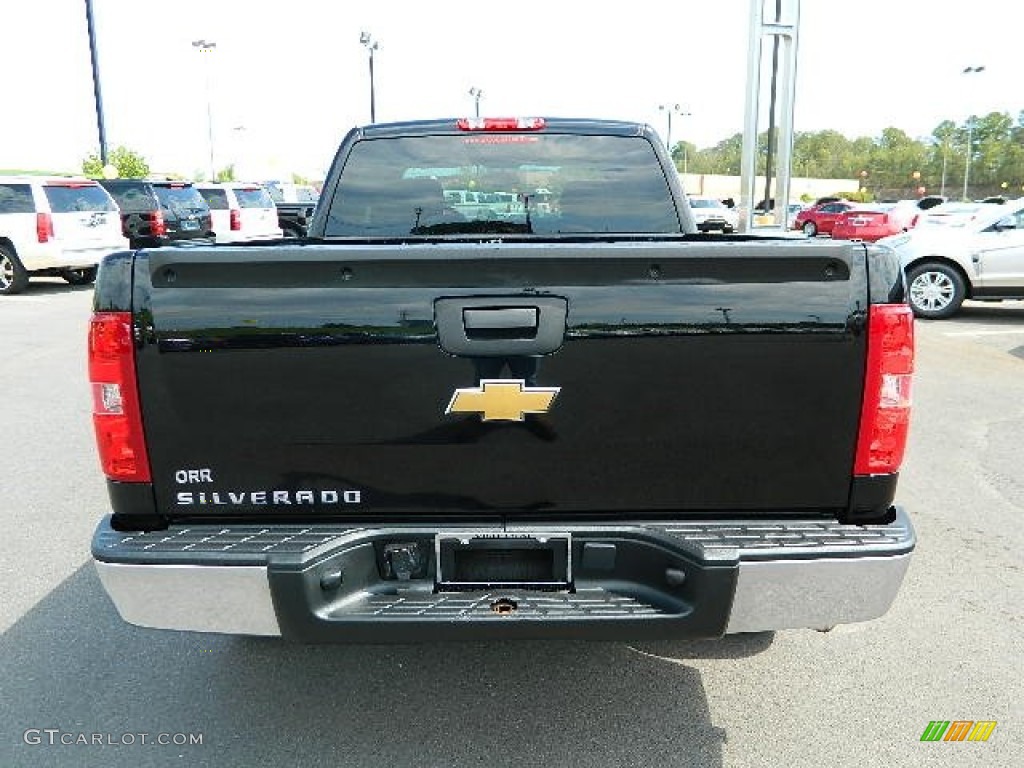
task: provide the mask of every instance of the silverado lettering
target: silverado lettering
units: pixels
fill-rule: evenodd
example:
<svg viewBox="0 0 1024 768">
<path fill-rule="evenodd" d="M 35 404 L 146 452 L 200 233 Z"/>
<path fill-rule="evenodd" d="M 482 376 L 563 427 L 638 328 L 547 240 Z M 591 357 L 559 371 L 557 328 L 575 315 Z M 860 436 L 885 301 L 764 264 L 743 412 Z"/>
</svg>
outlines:
<svg viewBox="0 0 1024 768">
<path fill-rule="evenodd" d="M 485 118 L 369 125 L 351 130 L 338 149 L 306 236 L 287 241 L 112 253 L 99 268 L 88 345 L 94 421 L 112 506 L 95 531 L 91 553 L 103 584 L 124 620 L 146 627 L 279 636 L 305 642 L 364 642 L 544 636 L 614 639 L 689 638 L 865 621 L 885 614 L 898 592 L 915 546 L 914 526 L 895 499 L 909 421 L 914 345 L 903 274 L 893 250 L 860 242 L 699 232 L 672 160 L 649 125 L 599 120 Z"/>
<path fill-rule="evenodd" d="M 337 504 L 341 502 L 348 504 L 359 504 L 361 500 L 361 491 L 342 491 L 330 490 L 318 491 L 307 490 L 303 491 L 275 491 L 221 492 L 216 491 L 196 492 L 177 491 L 177 505 L 203 504 L 224 505 L 231 504 L 240 506 L 246 503 L 257 505 L 272 504 Z"/>
</svg>

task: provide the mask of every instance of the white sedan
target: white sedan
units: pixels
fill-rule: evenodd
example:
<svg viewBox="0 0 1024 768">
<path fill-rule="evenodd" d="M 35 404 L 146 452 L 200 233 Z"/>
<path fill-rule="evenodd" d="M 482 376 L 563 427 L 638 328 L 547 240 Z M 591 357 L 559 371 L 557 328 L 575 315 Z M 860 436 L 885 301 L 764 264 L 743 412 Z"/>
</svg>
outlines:
<svg viewBox="0 0 1024 768">
<path fill-rule="evenodd" d="M 881 239 L 879 243 L 897 250 L 907 279 L 909 300 L 915 316 L 940 320 L 956 313 L 965 299 L 986 300 L 1024 299 L 1024 197 L 1001 205 L 981 204 L 942 215 L 941 206 L 929 212 L 915 228 L 905 233 Z"/>
</svg>

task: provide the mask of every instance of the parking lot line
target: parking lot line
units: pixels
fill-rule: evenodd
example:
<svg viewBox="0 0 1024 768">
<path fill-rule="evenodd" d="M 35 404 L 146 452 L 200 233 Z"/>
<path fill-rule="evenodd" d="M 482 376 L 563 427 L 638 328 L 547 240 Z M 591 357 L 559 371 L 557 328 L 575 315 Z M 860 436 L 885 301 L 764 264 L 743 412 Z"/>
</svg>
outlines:
<svg viewBox="0 0 1024 768">
<path fill-rule="evenodd" d="M 1024 334 L 1024 329 L 1008 329 L 1004 330 L 990 330 L 968 331 L 945 332 L 944 335 L 948 337 L 973 337 L 984 336 L 1007 335 L 1017 335 Z"/>
</svg>

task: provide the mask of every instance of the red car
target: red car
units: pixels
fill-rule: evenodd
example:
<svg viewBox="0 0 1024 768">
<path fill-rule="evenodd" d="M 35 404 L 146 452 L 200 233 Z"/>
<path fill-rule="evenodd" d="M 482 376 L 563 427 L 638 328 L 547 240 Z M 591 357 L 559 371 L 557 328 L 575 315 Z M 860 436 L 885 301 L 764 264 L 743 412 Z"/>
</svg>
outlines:
<svg viewBox="0 0 1024 768">
<path fill-rule="evenodd" d="M 901 233 L 913 227 L 920 212 L 915 206 L 891 204 L 873 204 L 856 206 L 840 214 L 834 222 L 832 232 L 833 239 L 859 240 L 873 242 L 884 237 Z"/>
<path fill-rule="evenodd" d="M 812 237 L 818 234 L 831 234 L 836 220 L 840 214 L 853 208 L 854 204 L 847 201 L 832 201 L 817 204 L 798 213 L 793 224 L 793 229 L 802 230 L 807 236 Z"/>
</svg>

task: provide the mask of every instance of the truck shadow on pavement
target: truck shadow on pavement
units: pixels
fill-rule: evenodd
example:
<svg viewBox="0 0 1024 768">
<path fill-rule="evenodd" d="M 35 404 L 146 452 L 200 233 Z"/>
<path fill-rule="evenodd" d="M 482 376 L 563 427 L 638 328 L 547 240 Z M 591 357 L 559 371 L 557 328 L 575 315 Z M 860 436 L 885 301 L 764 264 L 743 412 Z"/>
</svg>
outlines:
<svg viewBox="0 0 1024 768">
<path fill-rule="evenodd" d="M 721 766 L 725 731 L 713 725 L 701 676 L 685 659 L 747 656 L 764 650 L 773 642 L 770 632 L 705 643 L 626 643 L 553 641 L 360 646 L 307 646 L 266 638 L 243 638 L 139 629 L 123 623 L 103 591 L 91 563 L 86 563 L 0 637 L 4 697 L 0 710 L 8 731 L 0 745 L 0 765 L 45 766 L 237 765 L 454 766 L 461 765 L 568 766 L 636 765 Z M 103 734 L 111 745 L 26 744 L 25 730 L 48 728 L 71 734 Z M 202 745 L 166 746 L 117 743 L 122 734 L 202 734 Z"/>
</svg>

